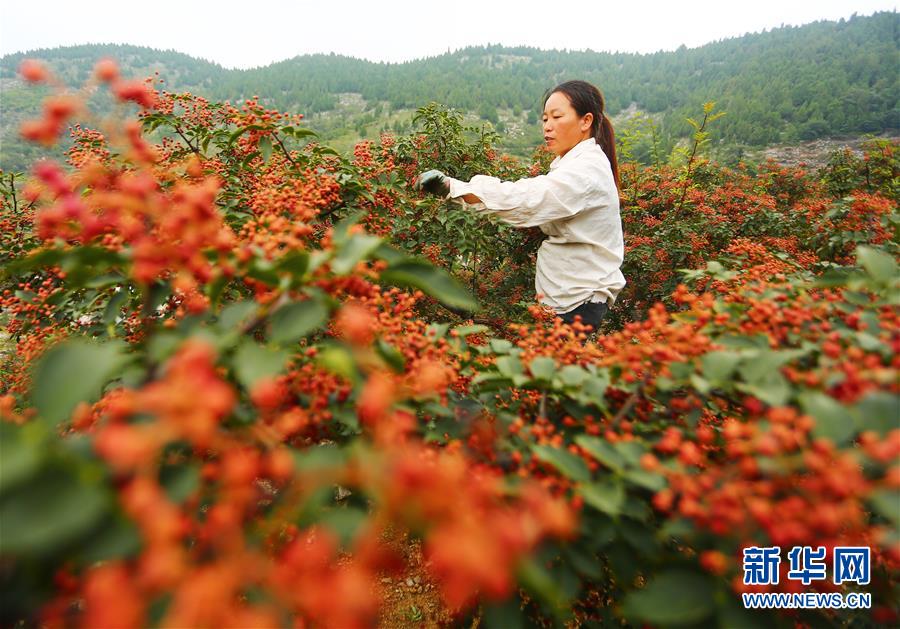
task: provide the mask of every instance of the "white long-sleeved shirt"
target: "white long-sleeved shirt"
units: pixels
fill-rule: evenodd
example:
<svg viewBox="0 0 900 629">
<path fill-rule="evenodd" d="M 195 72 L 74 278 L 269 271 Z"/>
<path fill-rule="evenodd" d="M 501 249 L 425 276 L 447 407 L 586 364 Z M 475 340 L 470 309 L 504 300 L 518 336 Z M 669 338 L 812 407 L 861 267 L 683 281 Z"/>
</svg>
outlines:
<svg viewBox="0 0 900 629">
<path fill-rule="evenodd" d="M 620 269 L 624 256 L 624 244 L 618 193 L 608 158 L 592 137 L 581 142 L 552 162 L 548 174 L 507 183 L 494 177 L 477 175 L 467 183 L 449 177 L 450 198 L 456 200 L 466 194 L 476 195 L 483 202 L 466 206 L 475 210 L 496 214 L 502 220 L 518 227 L 538 226 L 548 237 L 540 247 L 537 255 L 535 292 L 543 297 L 542 301 L 560 315 L 588 302 L 605 302 L 611 307 L 626 281 Z"/>
</svg>

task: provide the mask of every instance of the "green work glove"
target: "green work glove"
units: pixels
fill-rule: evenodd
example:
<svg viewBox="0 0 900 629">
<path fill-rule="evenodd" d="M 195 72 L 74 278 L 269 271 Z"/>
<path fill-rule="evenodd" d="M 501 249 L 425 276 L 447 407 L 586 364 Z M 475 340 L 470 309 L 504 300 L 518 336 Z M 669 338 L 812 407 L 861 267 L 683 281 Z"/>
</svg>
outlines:
<svg viewBox="0 0 900 629">
<path fill-rule="evenodd" d="M 450 190 L 449 183 L 445 174 L 438 170 L 433 169 L 420 174 L 415 183 L 415 188 L 437 196 L 446 196 Z"/>
</svg>

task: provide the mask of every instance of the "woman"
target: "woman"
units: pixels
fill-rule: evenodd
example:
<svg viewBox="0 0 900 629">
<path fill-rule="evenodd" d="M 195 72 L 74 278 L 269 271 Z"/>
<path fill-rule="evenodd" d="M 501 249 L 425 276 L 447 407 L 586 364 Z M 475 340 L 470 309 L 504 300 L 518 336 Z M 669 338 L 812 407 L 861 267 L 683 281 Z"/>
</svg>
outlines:
<svg viewBox="0 0 900 629">
<path fill-rule="evenodd" d="M 624 254 L 623 233 L 619 211 L 618 172 L 612 124 L 603 113 L 604 101 L 597 87 L 583 81 L 568 81 L 554 88 L 545 99 L 543 115 L 544 138 L 549 148 L 556 156 L 547 175 L 507 182 L 479 174 L 466 183 L 434 170 L 421 174 L 416 187 L 471 205 L 472 209 L 493 213 L 506 222 L 519 227 L 538 226 L 548 237 L 540 247 L 537 257 L 535 288 L 543 303 L 553 309 L 562 320 L 570 324 L 578 317 L 595 331 L 626 282 L 620 269 Z"/>
</svg>

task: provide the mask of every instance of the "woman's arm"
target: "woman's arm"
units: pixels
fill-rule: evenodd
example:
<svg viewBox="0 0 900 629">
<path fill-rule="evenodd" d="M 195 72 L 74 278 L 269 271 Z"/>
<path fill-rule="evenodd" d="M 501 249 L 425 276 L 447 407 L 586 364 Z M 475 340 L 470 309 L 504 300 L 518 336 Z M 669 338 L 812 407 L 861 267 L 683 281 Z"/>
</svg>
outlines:
<svg viewBox="0 0 900 629">
<path fill-rule="evenodd" d="M 601 205 L 610 200 L 602 182 L 604 178 L 601 168 L 595 164 L 583 163 L 573 167 L 557 169 L 548 174 L 512 182 L 481 175 L 474 176 L 469 183 L 449 178 L 450 198 L 461 200 L 469 204 L 481 204 L 481 209 L 494 213 L 505 222 L 521 227 L 530 227 L 573 216 L 586 207 Z M 610 176 L 609 188 L 615 189 Z"/>
</svg>

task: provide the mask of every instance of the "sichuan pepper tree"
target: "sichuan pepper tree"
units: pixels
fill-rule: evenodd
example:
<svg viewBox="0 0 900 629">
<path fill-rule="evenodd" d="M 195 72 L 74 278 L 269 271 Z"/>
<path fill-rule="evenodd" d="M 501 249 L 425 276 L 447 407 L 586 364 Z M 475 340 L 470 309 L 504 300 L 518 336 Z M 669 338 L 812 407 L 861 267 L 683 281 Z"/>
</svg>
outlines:
<svg viewBox="0 0 900 629">
<path fill-rule="evenodd" d="M 3 385 L 0 492 L 5 620 L 62 625 L 367 626 L 377 621 L 385 599 L 382 575 L 403 574 L 405 558 L 384 541 L 393 530 L 421 539 L 429 576 L 458 620 L 477 615 L 488 625 L 506 627 L 516 622 L 765 625 L 896 620 L 898 442 L 896 210 L 878 190 L 855 191 L 851 200 L 836 200 L 807 173 L 767 167 L 754 174 L 692 161 L 689 179 L 675 166 L 625 170 L 624 206 L 630 283 L 605 334 L 594 338 L 508 299 L 485 327 L 436 306 L 475 311 L 478 301 L 460 286 L 479 272 L 517 273 L 481 255 L 447 254 L 457 234 L 429 219 L 446 210 L 411 193 L 408 182 L 428 161 L 436 134 L 456 150 L 447 171 L 477 158 L 477 168 L 514 176 L 524 170 L 490 152 L 487 136 L 461 136 L 452 113 L 425 107 L 422 134 L 361 144 L 347 159 L 320 145 L 300 117 L 267 110 L 256 98 L 235 107 L 123 80 L 106 61 L 95 72 L 114 97 L 141 106 L 137 122 L 86 120 L 75 128 L 69 168 L 39 162 L 15 202 L 4 195 L 4 218 L 21 226 L 22 238 L 4 240 L 3 301 L 12 348 Z M 781 615 L 741 609 L 740 552 L 750 545 L 843 545 L 871 546 L 873 610 L 823 610 Z M 49 144 L 83 108 L 62 93 L 22 132 Z M 523 235 L 487 221 L 467 223 L 475 237 Z M 500 259 L 522 243 L 498 241 L 489 255 Z M 24 78 L 47 81 L 43 67 L 28 63 Z M 505 295 L 499 275 L 489 285 Z"/>
</svg>

